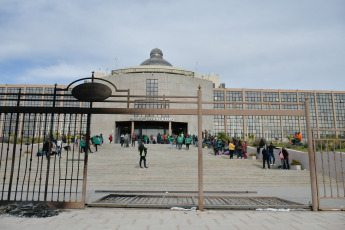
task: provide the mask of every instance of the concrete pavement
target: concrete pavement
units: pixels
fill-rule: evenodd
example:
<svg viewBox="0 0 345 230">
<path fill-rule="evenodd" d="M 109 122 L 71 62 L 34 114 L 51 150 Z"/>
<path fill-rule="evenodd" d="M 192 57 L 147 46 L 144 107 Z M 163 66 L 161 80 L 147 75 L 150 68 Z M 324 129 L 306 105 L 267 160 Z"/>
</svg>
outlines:
<svg viewBox="0 0 345 230">
<path fill-rule="evenodd" d="M 24 218 L 0 215 L 0 229 L 22 229 L 26 230 L 53 229 L 143 229 L 147 230 L 160 229 L 277 229 L 345 229 L 345 212 L 339 211 L 322 211 L 318 212 L 289 210 L 279 211 L 242 211 L 212 210 L 198 211 L 159 209 L 98 208 L 88 207 L 82 210 L 65 210 L 57 216 L 46 218 Z M 87 203 L 91 203 L 108 193 L 96 193 L 95 190 L 127 190 L 150 191 L 166 190 L 170 192 L 175 190 L 197 190 L 197 149 L 193 147 L 189 150 L 170 150 L 168 145 L 149 145 L 148 162 L 149 169 L 142 169 L 138 167 L 139 155 L 136 148 L 122 148 L 118 145 L 104 144 L 97 153 L 90 154 L 88 169 L 87 196 Z M 211 149 L 204 149 L 203 153 L 204 171 L 204 190 L 223 191 L 256 191 L 256 194 L 244 194 L 240 196 L 273 196 L 304 204 L 308 204 L 311 199 L 309 175 L 308 171 L 277 170 L 279 169 L 263 170 L 260 161 L 237 159 L 230 160 L 228 156 L 214 156 Z"/>
</svg>

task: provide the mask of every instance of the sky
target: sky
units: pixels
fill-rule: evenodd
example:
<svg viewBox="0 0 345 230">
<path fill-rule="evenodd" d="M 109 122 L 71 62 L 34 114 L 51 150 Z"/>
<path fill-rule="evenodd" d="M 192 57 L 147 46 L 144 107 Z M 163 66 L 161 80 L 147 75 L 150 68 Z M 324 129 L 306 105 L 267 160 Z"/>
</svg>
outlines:
<svg viewBox="0 0 345 230">
<path fill-rule="evenodd" d="M 139 65 L 150 56 L 150 52 L 154 47 L 163 50 L 163 57 L 175 67 L 194 71 L 200 74 L 219 74 L 221 82 L 225 83 L 227 88 L 323 90 L 345 91 L 345 0 L 173 0 L 36 0 L 32 1 L 22 0 L 0 0 L 0 84 L 68 84 L 79 78 L 90 77 L 92 71 L 109 73 L 113 70 Z"/>
</svg>

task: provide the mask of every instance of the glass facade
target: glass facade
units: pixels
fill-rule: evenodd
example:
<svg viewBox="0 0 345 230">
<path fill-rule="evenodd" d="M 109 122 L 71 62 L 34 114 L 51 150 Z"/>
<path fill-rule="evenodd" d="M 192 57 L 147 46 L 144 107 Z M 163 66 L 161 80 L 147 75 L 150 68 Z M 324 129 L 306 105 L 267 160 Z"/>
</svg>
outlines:
<svg viewBox="0 0 345 230">
<path fill-rule="evenodd" d="M 345 129 L 345 92 L 285 90 L 261 90 L 239 89 L 213 89 L 213 102 L 220 102 L 214 105 L 213 109 L 246 110 L 289 110 L 304 109 L 304 105 L 279 105 L 274 103 L 302 103 L 308 98 L 310 108 L 311 126 L 312 129 Z M 303 137 L 306 138 L 306 117 L 288 116 L 230 116 L 218 115 L 214 117 L 212 135 L 215 135 L 220 132 L 226 132 L 231 136 L 243 138 L 245 134 L 251 134 L 271 140 L 280 140 L 287 141 L 287 135 L 292 135 L 296 132 L 301 132 Z M 52 118 L 49 114 L 36 115 L 32 114 L 22 114 L 19 119 L 24 125 L 19 125 L 17 131 L 19 135 L 24 137 L 35 133 L 35 137 L 39 133 L 43 134 L 44 130 L 48 130 L 46 126 L 54 118 L 54 130 L 58 130 L 62 134 L 74 133 L 77 130 L 81 132 L 86 131 L 86 115 L 66 114 L 56 115 Z M 16 106 L 17 104 L 19 89 L 22 94 L 20 97 L 20 105 L 33 107 L 38 106 L 43 106 L 52 107 L 53 101 L 45 101 L 45 99 L 53 100 L 54 86 L 30 86 L 0 85 L 0 94 L 11 93 L 15 95 L 0 95 L 0 106 Z M 74 97 L 70 95 L 71 89 L 68 91 L 57 91 L 56 102 L 56 107 L 89 107 L 90 103 L 77 101 Z M 1 131 L 1 136 L 6 137 L 15 133 L 15 126 L 16 114 L 8 114 L 0 113 Z M 148 97 L 143 99 L 138 99 L 134 104 L 134 108 L 145 108 L 158 109 L 163 108 L 163 102 L 154 97 Z M 146 96 L 158 96 L 159 79 L 146 79 Z M 344 132 L 335 133 L 334 131 L 323 131 L 314 135 L 322 137 L 329 136 L 345 136 Z M 146 116 L 169 117 L 169 115 L 134 115 L 137 116 Z M 148 100 L 153 100 L 158 102 L 150 103 L 144 102 Z M 166 100 L 166 108 L 169 108 L 169 100 Z M 264 105 L 258 104 L 262 102 L 267 104 Z M 43 98 L 43 94 L 49 94 Z M 232 104 L 224 104 L 228 102 L 232 102 Z M 76 121 L 70 124 L 70 120 Z M 41 123 L 41 127 L 37 126 Z"/>
<path fill-rule="evenodd" d="M 20 115 L 18 128 L 17 132 L 19 137 L 39 136 L 43 137 L 49 134 L 50 126 L 50 121 L 54 119 L 53 126 L 54 134 L 58 133 L 61 134 L 75 133 L 75 131 L 82 133 L 86 133 L 86 125 L 87 115 L 65 114 L 54 114 L 53 118 L 51 114 L 32 114 L 28 113 Z M 46 86 L 38 87 L 32 87 L 28 86 L 18 87 L 11 87 L 7 87 L 7 93 L 11 93 L 18 94 L 19 90 L 23 95 L 20 96 L 20 105 L 34 107 L 40 106 L 51 107 L 53 106 L 53 101 L 47 101 L 49 100 L 53 100 L 54 86 L 44 87 Z M 66 92 L 62 91 L 57 91 L 56 101 L 55 106 L 58 107 L 62 106 L 67 107 L 89 107 L 91 103 L 77 101 L 73 96 L 69 95 L 72 89 Z M 0 136 L 7 138 L 15 134 L 15 124 L 17 116 L 15 113 L 7 114 L 0 113 L 0 123 L 1 125 Z M 8 95 L 5 99 L 5 95 L 0 95 L 0 105 L 11 106 L 17 106 L 18 95 Z M 6 87 L 0 87 L 0 93 L 6 93 Z M 50 94 L 44 96 L 44 94 Z M 64 102 L 61 101 L 63 98 Z M 72 120 L 75 122 L 70 122 Z"/>
<path fill-rule="evenodd" d="M 286 104 L 280 105 L 274 103 L 304 103 L 306 98 L 308 98 L 310 110 L 311 124 L 311 129 L 341 129 L 345 128 L 345 93 L 336 93 L 320 91 L 264 90 L 257 91 L 251 90 L 226 89 L 224 99 L 224 89 L 220 90 L 215 89 L 213 93 L 215 102 L 247 102 L 244 106 L 241 104 L 227 104 L 225 108 L 241 110 L 243 109 L 250 110 L 304 110 L 304 105 L 292 105 Z M 253 134 L 259 137 L 264 137 L 270 140 L 279 140 L 288 141 L 287 135 L 294 135 L 295 132 L 301 132 L 304 139 L 306 136 L 306 121 L 305 117 L 289 116 L 227 116 L 227 132 L 229 136 L 242 137 L 244 133 Z M 214 125 L 213 134 L 217 136 L 217 133 L 225 131 L 224 123 L 226 120 L 224 116 L 214 116 Z M 315 133 L 316 136 L 324 137 L 329 136 L 344 136 L 344 132 L 338 133 L 331 131 L 324 131 L 319 133 Z M 220 109 L 224 108 L 224 104 L 214 104 L 214 109 Z M 269 103 L 264 105 L 256 104 L 260 102 Z"/>
</svg>

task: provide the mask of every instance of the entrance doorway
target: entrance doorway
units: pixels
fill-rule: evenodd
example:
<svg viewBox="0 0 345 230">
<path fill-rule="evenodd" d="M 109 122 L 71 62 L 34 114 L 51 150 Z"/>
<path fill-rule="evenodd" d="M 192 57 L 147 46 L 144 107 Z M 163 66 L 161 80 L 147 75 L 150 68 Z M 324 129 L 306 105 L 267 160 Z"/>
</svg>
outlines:
<svg viewBox="0 0 345 230">
<path fill-rule="evenodd" d="M 141 136 L 149 136 L 153 135 L 155 139 L 156 138 L 158 134 L 165 135 L 165 134 L 169 134 L 169 122 L 164 122 L 144 121 L 135 121 L 134 124 L 134 132 L 136 136 L 140 135 Z M 120 139 L 121 134 L 127 134 L 125 133 L 131 134 L 131 132 L 132 126 L 131 128 L 132 122 L 130 121 L 125 121 L 123 122 L 116 122 L 115 144 L 116 143 L 118 143 Z M 186 134 L 188 129 L 188 123 L 182 122 L 172 122 L 171 128 L 172 130 L 172 134 L 178 135 L 178 134 L 182 133 Z"/>
</svg>

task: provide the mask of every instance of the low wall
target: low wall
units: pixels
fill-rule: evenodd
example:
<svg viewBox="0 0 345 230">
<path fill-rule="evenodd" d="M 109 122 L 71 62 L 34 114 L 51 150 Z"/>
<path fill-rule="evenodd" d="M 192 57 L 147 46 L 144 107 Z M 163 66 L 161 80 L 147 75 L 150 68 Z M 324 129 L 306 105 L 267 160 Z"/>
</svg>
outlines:
<svg viewBox="0 0 345 230">
<path fill-rule="evenodd" d="M 331 176 L 334 177 L 336 176 L 335 172 L 337 172 L 338 179 L 342 180 L 342 173 L 345 168 L 345 153 L 335 152 L 331 152 L 327 153 L 316 152 L 317 172 L 319 173 L 323 173 L 328 176 L 330 172 L 328 168 L 331 168 Z M 289 165 L 292 161 L 292 158 L 302 163 L 302 169 L 310 170 L 309 163 L 309 157 L 307 152 L 303 152 L 289 149 L 287 149 L 289 156 Z M 280 164 L 280 156 L 279 158 L 280 149 L 274 149 L 274 153 L 276 160 L 276 164 Z M 256 148 L 248 146 L 248 154 L 252 153 L 256 153 Z M 259 159 L 262 159 L 262 155 L 260 152 Z M 323 171 L 322 168 L 322 163 L 321 159 L 323 159 Z"/>
</svg>

